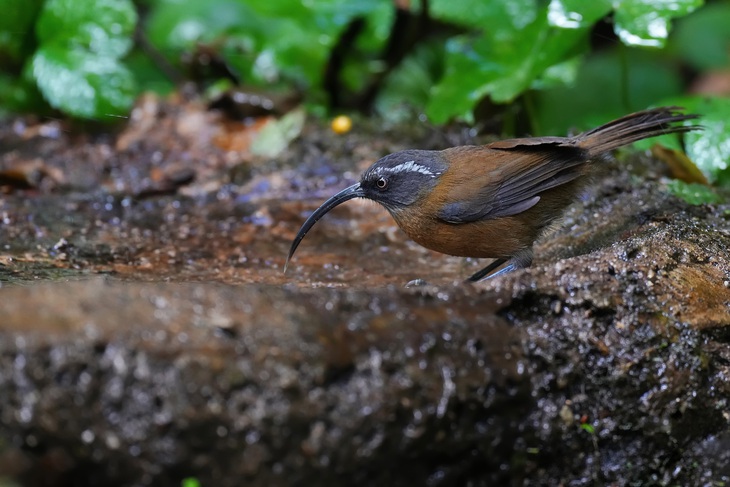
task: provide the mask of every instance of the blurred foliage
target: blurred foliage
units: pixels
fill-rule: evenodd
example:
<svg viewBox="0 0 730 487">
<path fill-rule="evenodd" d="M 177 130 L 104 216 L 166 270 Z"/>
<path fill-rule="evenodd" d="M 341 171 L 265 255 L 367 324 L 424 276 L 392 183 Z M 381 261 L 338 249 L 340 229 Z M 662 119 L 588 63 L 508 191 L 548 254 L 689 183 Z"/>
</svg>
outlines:
<svg viewBox="0 0 730 487">
<path fill-rule="evenodd" d="M 671 193 L 680 198 L 693 205 L 718 203 L 723 201 L 723 198 L 719 195 L 711 188 L 705 185 L 697 183 L 689 183 L 679 180 L 673 180 L 668 183 L 668 188 Z"/>
<path fill-rule="evenodd" d="M 690 132 L 686 134 L 684 138 L 687 154 L 702 172 L 710 183 L 730 187 L 730 98 L 710 98 L 684 97 L 666 100 L 670 103 L 680 104 L 692 112 L 702 114 L 700 122 L 703 127 L 703 131 Z"/>
<path fill-rule="evenodd" d="M 0 24 L 0 58 L 8 58 L 11 73 L 15 67 L 16 77 L 2 76 L 7 86 L 0 86 L 2 106 L 11 109 L 38 107 L 37 99 L 34 95 L 39 92 L 50 106 L 73 116 L 91 118 L 100 116 L 125 114 L 129 109 L 137 92 L 133 74 L 121 60 L 133 46 L 132 35 L 137 22 L 137 12 L 130 0 L 48 0 L 44 1 L 6 0 L 3 10 L 10 13 Z"/>
<path fill-rule="evenodd" d="M 301 109 L 294 109 L 277 120 L 266 124 L 253 142 L 251 148 L 251 154 L 272 158 L 275 158 L 287 148 L 292 140 L 299 136 L 304 126 L 306 118 L 304 111 Z"/>
<path fill-rule="evenodd" d="M 188 478 L 184 478 L 181 482 L 181 487 L 201 487 L 201 483 L 197 478 L 193 477 L 186 477 Z"/>
<path fill-rule="evenodd" d="M 606 49 L 589 57 L 577 67 L 574 78 L 570 84 L 560 84 L 535 92 L 533 96 L 537 111 L 537 123 L 541 132 L 555 134 L 565 133 L 570 130 L 588 128 L 648 106 L 660 104 L 661 100 L 682 93 L 683 88 L 680 74 L 675 67 L 665 62 L 658 55 L 645 49 L 620 46 L 613 49 Z M 621 74 L 626 68 L 630 72 L 625 80 L 621 80 Z"/>
<path fill-rule="evenodd" d="M 669 40 L 668 50 L 682 61 L 697 70 L 720 69 L 728 69 L 730 62 L 730 13 L 730 2 L 724 1 L 707 5 L 679 23 L 675 33 Z"/>
<path fill-rule="evenodd" d="M 662 99 L 660 105 L 671 105 L 682 106 L 689 112 L 696 113 L 701 115 L 697 123 L 701 125 L 702 130 L 689 132 L 682 136 L 683 148 L 689 158 L 710 184 L 730 188 L 730 98 L 686 96 Z M 648 149 L 654 144 L 658 143 L 671 148 L 682 148 L 676 133 L 637 142 L 636 146 L 642 149 Z"/>
<path fill-rule="evenodd" d="M 402 121 L 422 116 L 439 125 L 455 119 L 476 123 L 486 102 L 488 116 L 506 119 L 508 131 L 558 134 L 586 128 L 630 112 L 684 96 L 691 81 L 709 70 L 730 71 L 730 1 L 692 0 L 320 0 L 14 0 L 3 0 L 3 14 L 0 18 L 0 111 L 58 111 L 74 117 L 103 120 L 127 113 L 140 90 L 168 92 L 192 80 L 202 94 L 217 86 L 240 85 L 301 92 L 310 112 L 359 110 Z M 730 185 L 727 142 L 730 129 L 719 122 L 727 113 L 724 102 L 684 98 L 682 104 L 707 116 L 705 132 L 685 136 L 686 147 L 710 181 Z M 510 126 L 521 109 L 530 126 Z"/>
</svg>

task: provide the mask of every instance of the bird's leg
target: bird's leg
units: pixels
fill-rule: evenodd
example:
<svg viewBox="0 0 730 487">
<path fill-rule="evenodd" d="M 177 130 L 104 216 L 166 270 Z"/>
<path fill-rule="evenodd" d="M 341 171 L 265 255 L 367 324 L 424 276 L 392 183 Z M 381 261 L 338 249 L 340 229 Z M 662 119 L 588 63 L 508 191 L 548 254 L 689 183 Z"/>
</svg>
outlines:
<svg viewBox="0 0 730 487">
<path fill-rule="evenodd" d="M 529 267 L 532 262 L 533 254 L 532 249 L 526 249 L 509 259 L 503 258 L 496 259 L 483 269 L 477 272 L 467 279 L 468 282 L 477 282 L 483 279 L 490 279 L 510 272 L 519 269 Z M 494 271 L 507 262 L 507 265 L 495 272 Z"/>
<path fill-rule="evenodd" d="M 501 258 L 503 259 L 497 259 L 490 263 L 489 265 L 477 272 L 467 279 L 467 281 L 472 282 L 477 282 L 483 279 L 487 276 L 493 271 L 497 268 L 504 264 L 508 259 Z M 505 268 L 490 276 L 490 278 L 503 273 L 513 270 L 512 266 L 508 264 Z"/>
</svg>

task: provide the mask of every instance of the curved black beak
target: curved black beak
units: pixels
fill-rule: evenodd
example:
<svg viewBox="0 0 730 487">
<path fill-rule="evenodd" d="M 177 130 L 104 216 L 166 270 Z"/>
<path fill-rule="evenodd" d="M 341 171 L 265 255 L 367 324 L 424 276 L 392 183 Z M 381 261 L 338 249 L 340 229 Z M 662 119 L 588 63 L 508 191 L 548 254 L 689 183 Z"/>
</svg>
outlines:
<svg viewBox="0 0 730 487">
<path fill-rule="evenodd" d="M 327 213 L 335 207 L 351 199 L 360 197 L 364 197 L 364 192 L 359 182 L 339 192 L 327 200 L 316 210 L 309 216 L 300 229 L 292 243 L 291 247 L 284 266 L 285 273 L 289 262 L 300 243 L 307 233 L 314 225 L 318 221 Z"/>
</svg>

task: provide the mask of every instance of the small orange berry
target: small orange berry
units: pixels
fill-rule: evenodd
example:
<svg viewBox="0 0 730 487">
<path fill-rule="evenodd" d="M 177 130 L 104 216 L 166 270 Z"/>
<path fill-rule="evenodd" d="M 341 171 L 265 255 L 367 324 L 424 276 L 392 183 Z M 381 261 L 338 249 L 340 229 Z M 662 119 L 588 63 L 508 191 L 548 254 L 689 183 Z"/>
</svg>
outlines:
<svg viewBox="0 0 730 487">
<path fill-rule="evenodd" d="M 343 115 L 341 115 L 334 118 L 331 123 L 331 128 L 335 133 L 340 134 L 344 134 L 348 132 L 352 129 L 352 121 L 350 117 Z"/>
</svg>

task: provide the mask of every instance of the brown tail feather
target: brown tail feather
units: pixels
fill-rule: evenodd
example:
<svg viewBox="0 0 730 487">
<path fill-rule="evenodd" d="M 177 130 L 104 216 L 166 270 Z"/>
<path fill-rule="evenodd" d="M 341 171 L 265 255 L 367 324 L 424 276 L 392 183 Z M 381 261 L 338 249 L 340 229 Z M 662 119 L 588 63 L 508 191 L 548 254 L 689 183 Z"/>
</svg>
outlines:
<svg viewBox="0 0 730 487">
<path fill-rule="evenodd" d="M 575 140 L 578 146 L 588 151 L 591 157 L 643 139 L 670 133 L 688 132 L 692 130 L 701 129 L 699 125 L 673 125 L 682 121 L 697 119 L 698 115 L 681 113 L 682 108 L 673 106 L 656 108 L 630 114 L 589 131 L 583 133 L 576 136 Z"/>
</svg>

